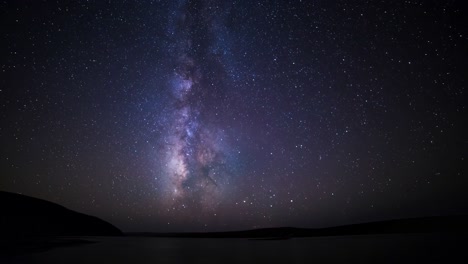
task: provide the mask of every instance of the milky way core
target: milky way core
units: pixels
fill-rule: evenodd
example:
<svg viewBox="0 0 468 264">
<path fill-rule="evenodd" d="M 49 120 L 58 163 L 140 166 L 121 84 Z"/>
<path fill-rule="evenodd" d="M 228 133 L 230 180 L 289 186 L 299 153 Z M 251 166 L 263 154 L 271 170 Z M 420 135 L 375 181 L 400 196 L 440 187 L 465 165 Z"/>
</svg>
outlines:
<svg viewBox="0 0 468 264">
<path fill-rule="evenodd" d="M 169 112 L 171 122 L 168 127 L 166 135 L 162 138 L 164 142 L 164 181 L 161 189 L 165 190 L 163 198 L 167 206 L 175 211 L 194 209 L 198 211 L 207 211 L 214 210 L 223 197 L 224 189 L 228 187 L 230 174 L 226 166 L 228 149 L 223 130 L 210 123 L 205 117 L 203 103 L 203 92 L 210 89 L 204 86 L 205 74 L 200 62 L 194 58 L 194 52 L 203 53 L 205 57 L 215 56 L 209 49 L 199 51 L 194 45 L 200 46 L 191 35 L 194 29 L 208 32 L 205 37 L 210 38 L 211 26 L 215 21 L 207 7 L 201 7 L 195 15 L 187 11 L 192 8 L 185 3 L 179 3 L 179 10 L 175 28 L 174 59 L 175 65 L 173 75 L 168 82 L 172 92 L 172 100 Z M 196 14 L 208 20 L 208 23 L 199 24 Z"/>
</svg>

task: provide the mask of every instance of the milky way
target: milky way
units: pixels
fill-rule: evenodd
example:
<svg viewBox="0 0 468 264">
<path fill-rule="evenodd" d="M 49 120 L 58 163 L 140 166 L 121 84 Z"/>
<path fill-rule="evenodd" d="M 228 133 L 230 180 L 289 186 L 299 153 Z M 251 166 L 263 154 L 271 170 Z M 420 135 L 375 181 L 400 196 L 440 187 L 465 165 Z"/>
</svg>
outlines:
<svg viewBox="0 0 468 264">
<path fill-rule="evenodd" d="M 173 37 L 174 45 L 173 56 L 175 68 L 169 83 L 173 99 L 170 103 L 169 122 L 166 135 L 162 137 L 164 144 L 163 152 L 165 153 L 163 166 L 165 179 L 163 180 L 164 200 L 174 211 L 213 210 L 221 202 L 224 189 L 228 188 L 230 175 L 226 165 L 229 148 L 223 130 L 209 122 L 202 111 L 207 109 L 202 107 L 206 100 L 200 91 L 209 91 L 210 87 L 206 87 L 205 71 L 199 60 L 205 61 L 216 55 L 211 51 L 212 43 L 202 43 L 195 41 L 201 39 L 208 40 L 217 38 L 213 32 L 213 25 L 218 22 L 210 11 L 220 7 L 202 1 L 195 5 L 182 1 L 174 12 L 173 25 L 168 25 L 175 30 L 170 32 Z M 194 36 L 191 32 L 197 32 Z"/>
</svg>

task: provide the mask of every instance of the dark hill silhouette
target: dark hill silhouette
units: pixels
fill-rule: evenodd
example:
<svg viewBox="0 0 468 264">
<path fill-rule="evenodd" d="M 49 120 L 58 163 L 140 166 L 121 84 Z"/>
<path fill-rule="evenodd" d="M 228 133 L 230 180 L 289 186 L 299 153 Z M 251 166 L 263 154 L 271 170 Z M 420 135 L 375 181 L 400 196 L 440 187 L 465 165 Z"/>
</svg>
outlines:
<svg viewBox="0 0 468 264">
<path fill-rule="evenodd" d="M 398 234 L 421 233 L 438 233 L 447 232 L 468 234 L 468 216 L 464 215 L 460 216 L 448 216 L 426 217 L 383 221 L 357 224 L 316 229 L 285 227 L 260 229 L 240 231 L 199 233 L 135 233 L 127 235 L 166 237 L 182 237 L 205 238 L 252 238 L 266 240 L 286 239 L 296 237 L 338 236 L 361 235 L 384 234 Z"/>
<path fill-rule="evenodd" d="M 39 199 L 23 195 L 0 191 L 0 236 L 7 237 L 17 238 L 29 236 L 115 236 L 123 234 L 119 229 L 109 223 L 98 218 L 73 211 L 54 203 Z"/>
</svg>

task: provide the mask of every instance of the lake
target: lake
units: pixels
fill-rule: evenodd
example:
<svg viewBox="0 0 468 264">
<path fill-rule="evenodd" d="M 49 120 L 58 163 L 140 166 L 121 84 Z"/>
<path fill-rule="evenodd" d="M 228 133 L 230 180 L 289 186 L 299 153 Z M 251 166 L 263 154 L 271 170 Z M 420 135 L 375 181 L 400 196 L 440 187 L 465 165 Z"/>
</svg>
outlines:
<svg viewBox="0 0 468 264">
<path fill-rule="evenodd" d="M 394 234 L 386 235 L 348 236 L 330 237 L 296 238 L 285 240 L 253 240 L 234 238 L 169 238 L 147 237 L 79 237 L 82 239 L 95 242 L 75 246 L 59 247 L 42 252 L 0 259 L 0 263 L 204 263 L 342 263 L 441 263 L 454 262 L 461 257 L 467 259 L 466 250 L 466 236 L 454 234 L 413 234 L 409 235 Z"/>
</svg>

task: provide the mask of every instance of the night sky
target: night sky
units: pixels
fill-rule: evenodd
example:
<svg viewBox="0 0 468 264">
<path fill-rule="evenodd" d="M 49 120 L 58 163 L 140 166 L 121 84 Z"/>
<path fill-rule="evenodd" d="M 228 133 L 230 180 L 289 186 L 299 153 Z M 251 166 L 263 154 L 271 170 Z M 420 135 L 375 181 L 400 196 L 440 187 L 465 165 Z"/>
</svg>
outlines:
<svg viewBox="0 0 468 264">
<path fill-rule="evenodd" d="M 319 227 L 396 218 L 468 213 L 467 136 L 468 27 L 466 10 L 461 9 L 462 1 L 273 1 L 180 0 L 172 1 L 6 1 L 0 2 L 0 190 L 21 193 L 55 202 L 77 211 L 97 216 L 127 231 L 212 231 L 282 226 Z"/>
</svg>

